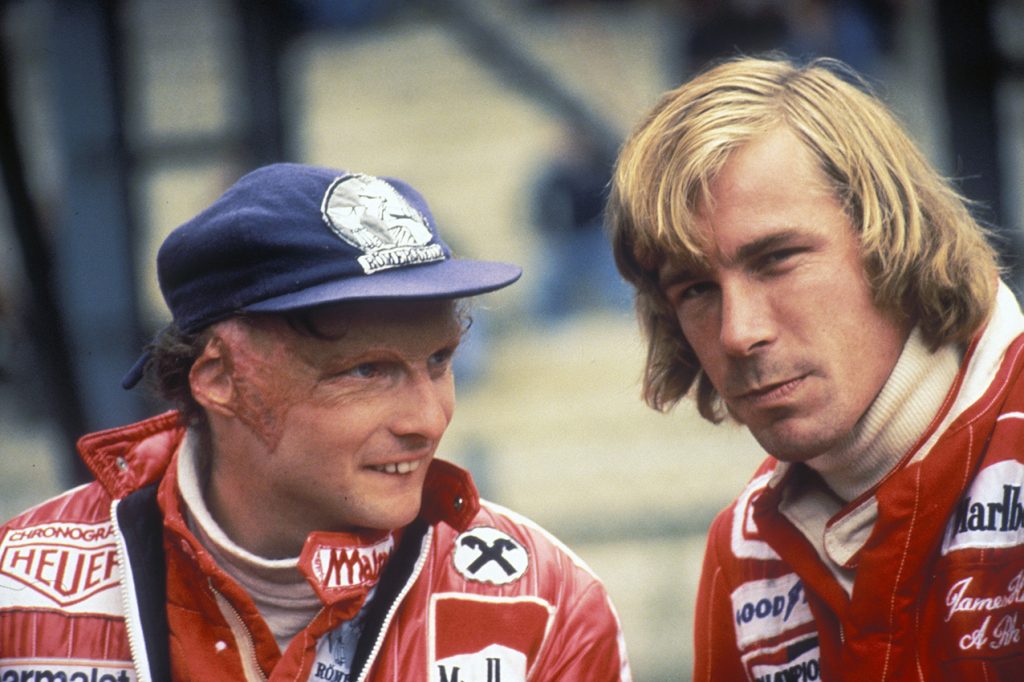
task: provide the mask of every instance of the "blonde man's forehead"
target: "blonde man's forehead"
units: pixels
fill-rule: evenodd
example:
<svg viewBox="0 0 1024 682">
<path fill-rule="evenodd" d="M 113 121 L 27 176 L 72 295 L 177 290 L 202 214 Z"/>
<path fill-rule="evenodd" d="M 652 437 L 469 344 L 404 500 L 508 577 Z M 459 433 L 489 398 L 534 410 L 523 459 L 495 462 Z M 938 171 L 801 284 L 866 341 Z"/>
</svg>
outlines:
<svg viewBox="0 0 1024 682">
<path fill-rule="evenodd" d="M 706 269 L 709 263 L 707 246 L 704 239 L 688 239 L 684 241 L 678 232 L 670 236 L 664 234 L 647 248 L 641 250 L 636 254 L 637 260 L 645 270 L 661 280 L 665 272 L 698 271 Z"/>
</svg>

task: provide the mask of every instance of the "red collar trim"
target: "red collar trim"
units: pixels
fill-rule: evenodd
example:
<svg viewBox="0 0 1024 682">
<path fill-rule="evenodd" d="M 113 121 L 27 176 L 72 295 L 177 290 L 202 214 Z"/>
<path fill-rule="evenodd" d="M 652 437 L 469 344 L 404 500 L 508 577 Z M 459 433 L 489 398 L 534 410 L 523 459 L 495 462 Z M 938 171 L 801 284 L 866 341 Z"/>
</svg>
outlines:
<svg viewBox="0 0 1024 682">
<path fill-rule="evenodd" d="M 480 508 L 479 494 L 471 477 L 468 472 L 444 460 L 434 459 L 431 463 L 426 476 L 420 513 L 420 517 L 429 523 L 444 522 L 460 532 L 466 530 Z"/>
<path fill-rule="evenodd" d="M 184 436 L 185 428 L 181 423 L 177 412 L 172 411 L 132 424 L 85 435 L 78 442 L 78 448 L 83 460 L 106 490 L 114 499 L 119 499 L 139 488 L 159 480 L 164 475 L 173 453 Z"/>
</svg>

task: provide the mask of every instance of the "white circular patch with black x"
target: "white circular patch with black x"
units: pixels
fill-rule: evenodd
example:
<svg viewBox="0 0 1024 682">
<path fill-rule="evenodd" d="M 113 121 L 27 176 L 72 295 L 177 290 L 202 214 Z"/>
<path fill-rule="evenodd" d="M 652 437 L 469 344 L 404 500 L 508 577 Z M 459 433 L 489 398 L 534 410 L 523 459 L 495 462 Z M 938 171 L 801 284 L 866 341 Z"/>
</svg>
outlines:
<svg viewBox="0 0 1024 682">
<path fill-rule="evenodd" d="M 465 579 L 500 585 L 510 583 L 520 578 L 525 572 L 529 564 L 529 556 L 525 548 L 517 541 L 507 534 L 494 528 L 481 526 L 473 528 L 456 537 L 453 559 L 454 566 Z"/>
</svg>

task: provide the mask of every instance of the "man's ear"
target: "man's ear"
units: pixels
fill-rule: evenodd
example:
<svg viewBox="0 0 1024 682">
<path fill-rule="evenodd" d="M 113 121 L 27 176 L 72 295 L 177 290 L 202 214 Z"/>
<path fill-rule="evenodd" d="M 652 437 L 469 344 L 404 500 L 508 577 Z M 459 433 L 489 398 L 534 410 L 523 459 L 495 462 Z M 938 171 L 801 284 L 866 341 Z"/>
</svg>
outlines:
<svg viewBox="0 0 1024 682">
<path fill-rule="evenodd" d="M 191 392 L 195 400 L 206 410 L 216 412 L 226 416 L 234 416 L 234 398 L 235 390 L 231 359 L 230 348 L 219 335 L 215 334 L 208 341 L 202 352 L 193 364 L 189 374 Z"/>
</svg>

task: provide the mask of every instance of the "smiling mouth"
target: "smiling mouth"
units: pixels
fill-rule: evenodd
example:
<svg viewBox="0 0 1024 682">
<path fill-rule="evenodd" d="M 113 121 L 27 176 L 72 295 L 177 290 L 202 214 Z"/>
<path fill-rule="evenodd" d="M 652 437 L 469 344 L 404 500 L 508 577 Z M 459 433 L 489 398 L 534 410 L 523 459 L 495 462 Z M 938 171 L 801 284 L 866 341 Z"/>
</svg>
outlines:
<svg viewBox="0 0 1024 682">
<path fill-rule="evenodd" d="M 405 475 L 416 471 L 421 465 L 421 460 L 414 460 L 412 461 L 403 462 L 367 467 L 372 470 L 380 473 Z"/>
</svg>

